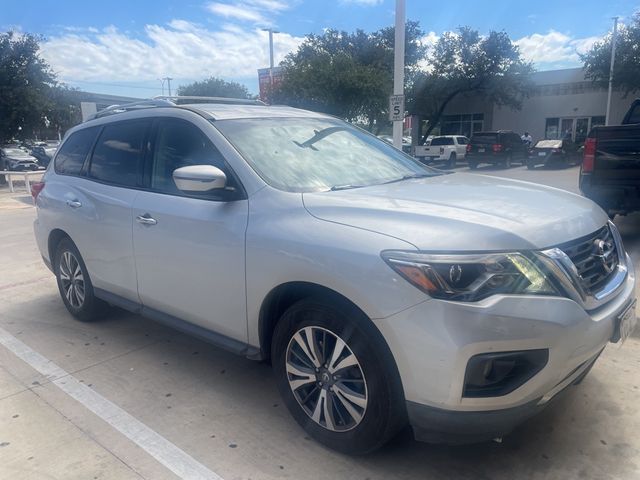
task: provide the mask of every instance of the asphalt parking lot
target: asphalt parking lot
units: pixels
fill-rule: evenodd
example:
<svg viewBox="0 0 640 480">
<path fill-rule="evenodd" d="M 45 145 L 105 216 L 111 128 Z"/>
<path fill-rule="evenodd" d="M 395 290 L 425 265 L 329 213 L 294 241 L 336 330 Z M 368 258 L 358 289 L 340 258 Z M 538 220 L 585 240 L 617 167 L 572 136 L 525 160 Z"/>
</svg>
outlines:
<svg viewBox="0 0 640 480">
<path fill-rule="evenodd" d="M 2 188 L 0 202 L 0 479 L 173 479 L 180 470 L 183 478 L 264 479 L 559 479 L 640 479 L 640 327 L 623 346 L 610 344 L 586 380 L 499 443 L 491 442 L 465 447 L 447 447 L 415 443 L 408 431 L 378 453 L 361 457 L 348 457 L 332 452 L 310 440 L 289 415 L 278 396 L 269 366 L 237 357 L 135 315 L 117 311 L 99 323 L 83 324 L 72 319 L 59 299 L 54 277 L 42 263 L 33 238 L 32 223 L 35 213 L 26 194 L 10 194 Z M 577 168 L 561 170 L 480 167 L 477 172 L 542 183 L 577 192 Z M 640 261 L 640 215 L 616 219 L 637 269 Z M 94 407 L 97 413 L 84 406 L 97 398 L 107 400 Z M 140 443 L 153 446 L 155 457 L 140 447 Z M 56 375 L 42 374 L 57 366 Z"/>
</svg>

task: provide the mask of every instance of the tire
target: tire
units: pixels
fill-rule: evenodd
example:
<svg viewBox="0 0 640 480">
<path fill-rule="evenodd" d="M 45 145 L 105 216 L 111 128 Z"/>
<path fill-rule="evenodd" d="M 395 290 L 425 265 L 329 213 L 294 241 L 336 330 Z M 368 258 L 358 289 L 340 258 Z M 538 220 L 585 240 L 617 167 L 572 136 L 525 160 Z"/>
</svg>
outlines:
<svg viewBox="0 0 640 480">
<path fill-rule="evenodd" d="M 402 388 L 393 357 L 378 330 L 355 308 L 340 302 L 328 302 L 321 299 L 303 299 L 292 306 L 284 313 L 275 328 L 272 343 L 272 363 L 278 387 L 285 403 L 295 419 L 312 438 L 330 448 L 346 454 L 365 454 L 380 448 L 407 424 Z M 316 346 L 311 354 L 308 341 Z M 332 357 L 337 348 L 341 352 L 338 357 Z M 334 369 L 345 363 L 351 366 Z"/>
<path fill-rule="evenodd" d="M 96 320 L 102 317 L 108 309 L 108 305 L 103 301 L 95 297 L 92 284 L 84 262 L 75 244 L 68 238 L 63 238 L 59 243 L 54 258 L 54 271 L 61 297 L 68 311 L 76 318 L 81 321 L 87 322 Z"/>
<path fill-rule="evenodd" d="M 511 168 L 512 164 L 512 156 L 510 155 L 509 154 L 503 162 L 503 168 L 507 169 Z"/>
<path fill-rule="evenodd" d="M 478 166 L 478 163 L 476 162 L 469 161 L 468 164 L 470 169 L 472 170 L 476 170 Z"/>
<path fill-rule="evenodd" d="M 526 164 L 527 168 L 530 170 L 534 170 L 536 165 L 535 164 L 535 163 L 531 161 L 527 161 Z"/>
<path fill-rule="evenodd" d="M 457 154 L 454 152 L 453 151 L 450 155 L 449 160 L 448 158 L 447 166 L 449 169 L 453 169 L 456 167 L 457 159 Z"/>
</svg>

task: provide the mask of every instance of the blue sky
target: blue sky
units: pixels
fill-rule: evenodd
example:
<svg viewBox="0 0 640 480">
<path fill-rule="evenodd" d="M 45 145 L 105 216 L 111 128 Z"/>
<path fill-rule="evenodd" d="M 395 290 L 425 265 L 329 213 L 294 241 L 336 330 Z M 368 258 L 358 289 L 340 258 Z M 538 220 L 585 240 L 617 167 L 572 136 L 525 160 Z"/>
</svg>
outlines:
<svg viewBox="0 0 640 480">
<path fill-rule="evenodd" d="M 254 92 L 258 89 L 256 69 L 268 65 L 267 35 L 261 28 L 272 27 L 282 32 L 275 35 L 276 61 L 295 49 L 307 33 L 321 33 L 325 28 L 374 30 L 393 24 L 395 0 L 242 0 L 238 1 L 220 0 L 113 0 L 106 2 L 70 0 L 0 0 L 0 27 L 44 35 L 42 53 L 63 81 L 87 91 L 146 97 L 161 94 L 160 76 L 174 77 L 173 86 L 214 75 L 244 83 Z M 460 0 L 449 2 L 407 0 L 407 18 L 419 21 L 426 33 L 424 41 L 431 42 L 444 32 L 466 24 L 484 33 L 490 30 L 504 30 L 520 45 L 522 53 L 542 70 L 580 65 L 578 55 L 611 28 L 611 16 L 630 17 L 640 6 L 636 0 L 533 1 L 529 2 Z"/>
</svg>

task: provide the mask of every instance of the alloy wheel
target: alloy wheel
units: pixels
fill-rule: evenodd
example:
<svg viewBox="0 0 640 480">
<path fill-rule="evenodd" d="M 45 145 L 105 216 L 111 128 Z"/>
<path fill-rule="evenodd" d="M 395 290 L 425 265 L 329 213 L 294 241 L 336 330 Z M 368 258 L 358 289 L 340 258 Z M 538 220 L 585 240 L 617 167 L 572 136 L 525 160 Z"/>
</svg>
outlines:
<svg viewBox="0 0 640 480">
<path fill-rule="evenodd" d="M 72 252 L 68 251 L 64 251 L 61 255 L 59 267 L 59 273 L 63 291 L 67 300 L 72 307 L 78 309 L 83 306 L 85 298 L 85 286 L 83 273 L 78 260 Z"/>
<path fill-rule="evenodd" d="M 368 401 L 367 384 L 360 364 L 356 356 L 344 340 L 334 333 L 324 328 L 315 326 L 307 326 L 298 330 L 293 336 L 288 344 L 285 362 L 288 383 L 294 396 L 307 415 L 317 424 L 331 431 L 342 432 L 355 428 L 363 420 Z"/>
</svg>

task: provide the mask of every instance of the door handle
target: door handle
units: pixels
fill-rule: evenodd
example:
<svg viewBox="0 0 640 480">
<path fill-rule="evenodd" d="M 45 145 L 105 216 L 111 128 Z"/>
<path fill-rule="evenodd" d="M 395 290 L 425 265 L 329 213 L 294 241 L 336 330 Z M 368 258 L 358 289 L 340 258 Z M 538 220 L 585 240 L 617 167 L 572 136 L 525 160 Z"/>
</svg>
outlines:
<svg viewBox="0 0 640 480">
<path fill-rule="evenodd" d="M 80 201 L 76 200 L 67 200 L 66 203 L 70 208 L 74 208 L 74 209 L 78 208 L 82 206 L 82 204 Z"/>
<path fill-rule="evenodd" d="M 147 213 L 147 214 L 137 216 L 136 219 L 137 222 L 143 225 L 156 225 L 158 221 L 153 218 Z"/>
</svg>

